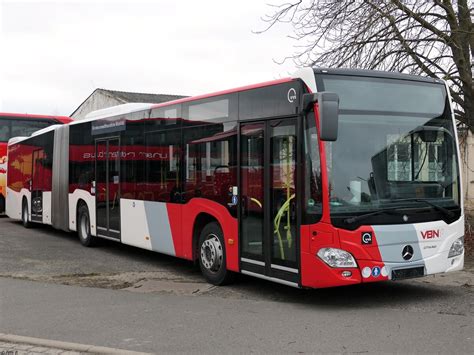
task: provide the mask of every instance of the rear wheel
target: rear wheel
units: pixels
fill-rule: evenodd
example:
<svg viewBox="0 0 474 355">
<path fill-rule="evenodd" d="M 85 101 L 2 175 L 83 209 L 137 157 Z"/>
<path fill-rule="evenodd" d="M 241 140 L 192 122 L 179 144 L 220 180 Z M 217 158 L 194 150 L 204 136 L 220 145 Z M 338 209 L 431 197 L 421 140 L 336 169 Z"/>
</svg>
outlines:
<svg viewBox="0 0 474 355">
<path fill-rule="evenodd" d="M 29 228 L 31 227 L 31 223 L 28 218 L 29 213 L 28 208 L 28 204 L 26 200 L 24 198 L 22 205 L 22 214 L 21 212 L 22 223 L 25 228 Z"/>
<path fill-rule="evenodd" d="M 77 227 L 79 239 L 82 245 L 87 247 L 91 247 L 95 245 L 96 241 L 96 237 L 92 236 L 91 234 L 90 219 L 88 210 L 87 205 L 81 204 L 78 210 Z"/>
<path fill-rule="evenodd" d="M 201 272 L 208 282 L 215 285 L 224 285 L 229 283 L 233 280 L 234 274 L 226 269 L 226 264 L 225 245 L 222 231 L 218 223 L 213 222 L 206 225 L 201 232 L 199 243 L 199 261 Z"/>
<path fill-rule="evenodd" d="M 5 211 L 5 199 L 3 195 L 0 195 L 0 213 L 4 213 Z"/>
</svg>

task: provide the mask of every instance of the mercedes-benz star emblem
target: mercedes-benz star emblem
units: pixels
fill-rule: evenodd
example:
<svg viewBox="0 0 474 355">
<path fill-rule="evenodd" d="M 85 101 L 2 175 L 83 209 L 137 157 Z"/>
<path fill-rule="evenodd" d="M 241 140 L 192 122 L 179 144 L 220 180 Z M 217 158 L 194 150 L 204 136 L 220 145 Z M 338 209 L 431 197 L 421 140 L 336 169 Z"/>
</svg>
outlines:
<svg viewBox="0 0 474 355">
<path fill-rule="evenodd" d="M 407 245 L 403 248 L 402 252 L 402 256 L 404 260 L 409 260 L 413 257 L 414 251 L 412 246 L 408 245 Z"/>
</svg>

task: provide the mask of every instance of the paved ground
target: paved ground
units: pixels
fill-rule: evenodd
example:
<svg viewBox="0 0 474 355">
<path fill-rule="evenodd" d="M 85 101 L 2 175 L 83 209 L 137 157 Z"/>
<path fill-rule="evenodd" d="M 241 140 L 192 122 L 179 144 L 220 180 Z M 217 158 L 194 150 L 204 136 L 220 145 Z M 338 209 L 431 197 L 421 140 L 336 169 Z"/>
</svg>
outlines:
<svg viewBox="0 0 474 355">
<path fill-rule="evenodd" d="M 113 290 L 60 285 L 0 278 L 0 287 L 2 294 L 2 331 L 15 334 L 27 334 L 34 337 L 56 339 L 141 351 L 165 353 L 175 352 L 194 353 L 245 353 L 254 352 L 277 353 L 304 353 L 321 352 L 374 353 L 387 352 L 410 353 L 419 352 L 434 353 L 470 353 L 474 347 L 473 333 L 472 298 L 455 291 L 434 290 L 421 286 L 391 290 L 383 289 L 384 297 L 377 296 L 378 288 L 370 288 L 375 297 L 359 291 L 355 296 L 351 294 L 317 297 L 311 302 L 298 303 L 298 293 L 294 294 L 295 302 L 280 302 L 247 300 L 204 296 L 182 296 L 159 294 L 142 294 Z"/>
<path fill-rule="evenodd" d="M 149 355 L 151 353 L 137 352 L 121 349 L 68 342 L 45 339 L 7 334 L 0 333 L 0 355 L 21 355 L 25 354 L 32 355 L 46 354 L 51 355 L 55 355 L 59 354 L 63 355 L 96 354 L 119 355 Z"/>
<path fill-rule="evenodd" d="M 48 347 L 31 345 L 31 344 L 20 343 L 6 342 L 0 342 L 0 355 L 38 355 L 42 354 L 53 355 L 77 355 L 86 354 L 88 353 L 71 351 L 64 349 L 60 349 Z"/>
<path fill-rule="evenodd" d="M 390 282 L 334 289 L 299 290 L 243 276 L 234 286 L 212 287 L 205 283 L 192 263 L 126 246 L 104 241 L 98 248 L 82 248 L 75 235 L 44 228 L 26 230 L 17 223 L 3 217 L 0 221 L 0 332 L 149 352 L 266 352 L 435 352 L 468 353 L 474 348 L 474 302 L 473 263 L 469 260 L 466 271 L 404 282 Z"/>
</svg>

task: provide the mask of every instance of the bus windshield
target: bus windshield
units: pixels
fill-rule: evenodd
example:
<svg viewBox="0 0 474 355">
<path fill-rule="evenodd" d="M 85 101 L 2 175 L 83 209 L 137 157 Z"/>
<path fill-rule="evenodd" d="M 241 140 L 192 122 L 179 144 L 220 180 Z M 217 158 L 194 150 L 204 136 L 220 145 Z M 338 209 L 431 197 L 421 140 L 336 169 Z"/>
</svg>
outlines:
<svg viewBox="0 0 474 355">
<path fill-rule="evenodd" d="M 333 223 L 342 225 L 347 218 L 370 213 L 387 208 L 405 208 L 404 214 L 417 214 L 421 208 L 425 210 L 430 207 L 426 202 L 449 209 L 459 209 L 459 174 L 455 135 L 450 109 L 444 84 L 397 79 L 334 75 L 322 75 L 317 78 L 319 91 L 337 92 L 340 99 L 339 131 L 337 142 L 325 142 L 327 165 L 329 176 L 330 210 Z M 383 216 L 377 216 L 377 222 L 383 221 Z M 432 219 L 440 219 L 433 215 Z"/>
<path fill-rule="evenodd" d="M 34 132 L 47 127 L 55 123 L 54 121 L 48 120 L 23 119 L 9 118 L 0 118 L 0 142 L 6 143 L 9 139 L 13 137 L 24 136 L 30 136 Z"/>
</svg>

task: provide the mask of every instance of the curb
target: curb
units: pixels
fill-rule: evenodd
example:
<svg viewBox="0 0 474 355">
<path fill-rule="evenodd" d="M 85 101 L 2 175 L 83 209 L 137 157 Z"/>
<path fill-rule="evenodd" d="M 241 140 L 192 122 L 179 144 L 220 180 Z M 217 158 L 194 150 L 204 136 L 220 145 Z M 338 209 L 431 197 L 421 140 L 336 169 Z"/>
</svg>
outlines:
<svg viewBox="0 0 474 355">
<path fill-rule="evenodd" d="M 149 353 L 130 351 L 121 349 L 90 345 L 75 343 L 52 340 L 37 338 L 0 333 L 0 342 L 18 343 L 39 346 L 67 350 L 71 351 L 91 353 L 98 354 L 113 354 L 136 355 L 144 355 Z"/>
</svg>

